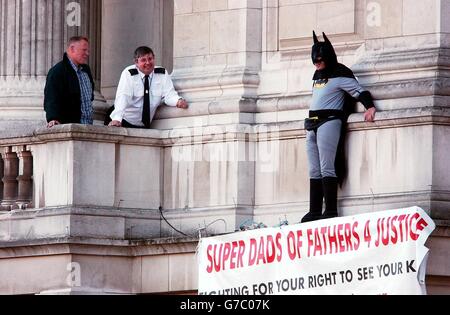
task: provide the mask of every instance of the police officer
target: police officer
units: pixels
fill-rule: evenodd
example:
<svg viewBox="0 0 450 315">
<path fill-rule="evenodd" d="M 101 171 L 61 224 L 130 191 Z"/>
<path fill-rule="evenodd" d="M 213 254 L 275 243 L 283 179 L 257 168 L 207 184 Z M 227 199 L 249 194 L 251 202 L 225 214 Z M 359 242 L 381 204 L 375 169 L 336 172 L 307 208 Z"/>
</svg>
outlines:
<svg viewBox="0 0 450 315">
<path fill-rule="evenodd" d="M 141 46 L 136 49 L 134 56 L 135 64 L 125 68 L 121 75 L 116 95 L 115 104 L 111 110 L 109 126 L 132 128 L 150 128 L 150 124 L 155 114 L 156 110 L 163 102 L 167 105 L 185 109 L 188 108 L 187 102 L 182 98 L 178 94 L 175 90 L 171 79 L 166 69 L 159 67 L 155 67 L 155 57 L 151 48 L 145 46 Z"/>
</svg>

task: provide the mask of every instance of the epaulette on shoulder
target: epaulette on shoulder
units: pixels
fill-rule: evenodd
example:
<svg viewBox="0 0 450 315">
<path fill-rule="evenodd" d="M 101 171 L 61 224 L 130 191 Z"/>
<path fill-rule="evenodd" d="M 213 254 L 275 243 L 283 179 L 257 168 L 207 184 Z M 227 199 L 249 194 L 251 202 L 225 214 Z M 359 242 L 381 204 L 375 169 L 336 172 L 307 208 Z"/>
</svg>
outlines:
<svg viewBox="0 0 450 315">
<path fill-rule="evenodd" d="M 130 72 L 131 76 L 139 75 L 138 74 L 138 70 L 133 68 L 128 70 Z"/>
<path fill-rule="evenodd" d="M 162 67 L 157 67 L 159 68 L 155 68 L 154 71 L 155 74 L 164 74 L 166 73 L 166 69 Z"/>
</svg>

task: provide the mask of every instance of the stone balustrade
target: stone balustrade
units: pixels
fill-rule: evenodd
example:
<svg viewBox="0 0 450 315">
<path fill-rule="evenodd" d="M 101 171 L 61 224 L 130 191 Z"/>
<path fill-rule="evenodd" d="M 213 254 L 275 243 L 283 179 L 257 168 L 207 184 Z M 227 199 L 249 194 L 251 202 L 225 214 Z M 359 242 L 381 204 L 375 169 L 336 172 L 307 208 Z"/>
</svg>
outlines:
<svg viewBox="0 0 450 315">
<path fill-rule="evenodd" d="M 33 185 L 33 158 L 32 154 L 28 149 L 26 145 L 14 147 L 12 146 L 3 147 L 1 152 L 0 173 L 1 182 L 0 187 L 0 205 L 2 210 L 9 211 L 15 209 L 26 209 L 32 207 Z"/>
</svg>

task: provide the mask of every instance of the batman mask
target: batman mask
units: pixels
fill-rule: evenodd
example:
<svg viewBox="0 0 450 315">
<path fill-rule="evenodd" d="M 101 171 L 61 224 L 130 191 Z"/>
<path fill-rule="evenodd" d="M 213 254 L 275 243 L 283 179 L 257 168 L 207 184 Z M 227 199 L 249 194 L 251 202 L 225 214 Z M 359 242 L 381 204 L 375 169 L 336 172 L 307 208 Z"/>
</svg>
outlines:
<svg viewBox="0 0 450 315">
<path fill-rule="evenodd" d="M 321 60 L 325 62 L 325 70 L 317 70 L 314 75 L 313 80 L 333 78 L 334 77 L 345 77 L 354 78 L 353 72 L 348 68 L 343 65 L 338 63 L 336 54 L 333 46 L 327 36 L 323 33 L 324 42 L 320 42 L 317 37 L 313 30 L 313 36 L 314 44 L 312 48 L 311 54 L 312 62 L 315 63 Z"/>
<path fill-rule="evenodd" d="M 313 62 L 314 63 L 321 59 L 325 62 L 326 67 L 330 69 L 334 68 L 337 64 L 337 57 L 334 49 L 331 43 L 325 34 L 323 32 L 324 42 L 319 42 L 319 41 L 314 31 L 313 32 L 313 36 L 314 44 L 312 47 L 311 57 Z"/>
</svg>

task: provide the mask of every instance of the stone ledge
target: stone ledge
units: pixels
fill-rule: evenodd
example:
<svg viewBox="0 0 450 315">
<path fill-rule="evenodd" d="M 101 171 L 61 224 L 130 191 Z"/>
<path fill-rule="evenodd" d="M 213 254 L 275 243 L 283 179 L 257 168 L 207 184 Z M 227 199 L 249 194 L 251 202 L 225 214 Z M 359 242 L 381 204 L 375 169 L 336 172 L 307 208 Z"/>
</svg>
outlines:
<svg viewBox="0 0 450 315">
<path fill-rule="evenodd" d="M 160 215 L 159 210 L 128 209 L 88 207 L 60 207 L 9 212 L 0 216 L 0 241 L 7 242 L 18 242 L 34 240 L 80 238 L 113 240 L 118 242 L 129 241 L 136 245 L 143 240 L 146 244 L 155 243 L 162 238 L 172 236 L 164 240 L 180 239 L 178 230 L 190 238 L 196 238 L 200 231 L 213 235 L 235 231 L 236 227 L 243 220 L 249 218 L 251 211 L 247 208 L 232 206 L 223 206 L 221 207 L 214 207 L 190 209 L 163 210 L 164 218 Z M 220 219 L 224 224 L 211 225 Z M 167 219 L 171 226 L 165 221 Z"/>
<path fill-rule="evenodd" d="M 436 225 L 436 229 L 433 231 L 432 236 L 439 237 L 446 237 L 450 238 L 450 220 L 434 220 L 434 221 Z"/>
<path fill-rule="evenodd" d="M 31 128 L 23 130 L 11 130 L 0 132 L 0 146 L 13 146 L 60 141 L 85 141 L 156 146 L 162 147 L 174 144 L 184 144 L 192 142 L 192 137 L 199 134 L 203 137 L 200 141 L 207 142 L 211 140 L 209 135 L 214 135 L 224 142 L 235 141 L 239 136 L 233 137 L 241 132 L 253 134 L 265 134 L 260 126 L 273 126 L 282 134 L 285 130 L 291 135 L 293 131 L 304 137 L 303 120 L 307 115 L 307 110 L 299 110 L 297 116 L 290 112 L 290 117 L 299 117 L 295 120 L 257 124 L 251 123 L 228 123 L 220 125 L 209 125 L 202 122 L 200 126 L 192 125 L 186 125 L 181 128 L 176 128 L 171 130 L 114 128 L 103 126 L 90 126 L 75 124 L 69 124 L 57 126 L 51 129 L 43 128 L 35 129 Z M 365 123 L 362 112 L 352 114 L 349 118 L 349 131 L 385 128 L 396 128 L 408 126 L 429 125 L 450 125 L 450 107 L 429 107 L 413 108 L 389 111 L 377 111 L 375 123 Z M 274 132 L 269 127 L 266 132 Z M 251 142 L 257 138 L 250 138 Z M 266 113 L 276 115 L 276 113 Z"/>
<path fill-rule="evenodd" d="M 50 238 L 16 241 L 0 242 L 0 259 L 27 257 L 70 254 L 75 255 L 96 255 L 133 257 L 176 254 L 185 253 L 191 253 L 195 252 L 199 239 L 182 237 L 178 238 L 166 238 L 143 240 L 126 240 L 104 239 L 81 237 L 65 237 L 61 238 Z"/>
</svg>

